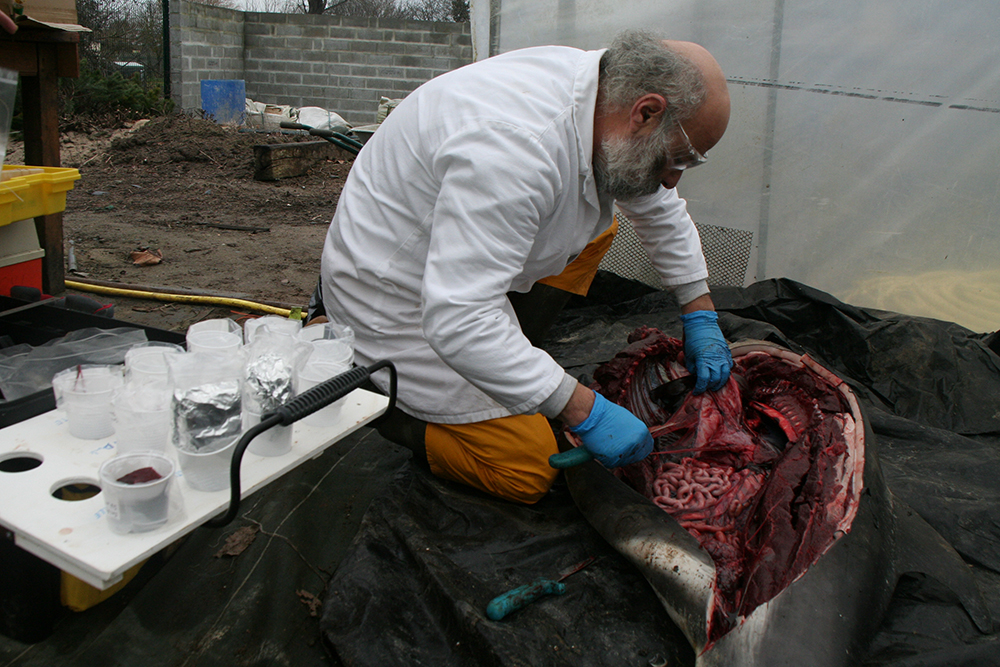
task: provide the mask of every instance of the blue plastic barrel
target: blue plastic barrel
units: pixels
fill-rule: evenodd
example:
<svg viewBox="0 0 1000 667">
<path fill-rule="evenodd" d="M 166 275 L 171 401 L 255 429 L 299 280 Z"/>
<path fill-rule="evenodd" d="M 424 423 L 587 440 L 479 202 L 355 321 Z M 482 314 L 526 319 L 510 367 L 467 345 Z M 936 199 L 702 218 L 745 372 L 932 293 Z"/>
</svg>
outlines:
<svg viewBox="0 0 1000 667">
<path fill-rule="evenodd" d="M 201 94 L 202 108 L 206 117 L 220 124 L 243 124 L 245 117 L 245 80 L 201 80 Z"/>
</svg>

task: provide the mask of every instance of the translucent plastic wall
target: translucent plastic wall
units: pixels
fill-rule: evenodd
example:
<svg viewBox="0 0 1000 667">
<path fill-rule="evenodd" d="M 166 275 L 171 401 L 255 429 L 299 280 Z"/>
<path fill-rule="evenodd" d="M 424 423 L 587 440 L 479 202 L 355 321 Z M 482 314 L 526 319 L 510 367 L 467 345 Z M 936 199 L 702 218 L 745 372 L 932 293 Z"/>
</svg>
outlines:
<svg viewBox="0 0 1000 667">
<path fill-rule="evenodd" d="M 1000 329 L 1000 4 L 995 0 L 628 0 L 472 0 L 477 56 L 542 44 L 563 44 L 586 48 L 601 48 L 620 28 L 650 28 L 666 37 L 696 41 L 711 50 L 727 73 L 733 102 L 732 120 L 725 138 L 709 155 L 709 163 L 685 175 L 679 187 L 697 222 L 754 234 L 744 282 L 785 276 L 826 291 L 850 303 L 954 321 L 981 333 Z"/>
</svg>

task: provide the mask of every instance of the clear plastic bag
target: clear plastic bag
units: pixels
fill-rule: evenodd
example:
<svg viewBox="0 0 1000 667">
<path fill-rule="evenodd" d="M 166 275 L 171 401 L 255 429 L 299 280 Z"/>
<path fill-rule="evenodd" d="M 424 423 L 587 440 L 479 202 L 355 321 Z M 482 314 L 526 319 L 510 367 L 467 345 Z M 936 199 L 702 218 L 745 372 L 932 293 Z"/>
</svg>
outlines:
<svg viewBox="0 0 1000 667">
<path fill-rule="evenodd" d="M 18 71 L 0 67 L 0 166 L 4 163 L 6 155 L 12 118 L 13 118 L 15 101 L 18 84 Z"/>
<path fill-rule="evenodd" d="M 15 400 L 49 388 L 54 376 L 59 372 L 78 365 L 110 365 L 123 363 L 126 352 L 135 345 L 148 342 L 144 330 L 124 327 L 108 330 L 92 328 L 76 330 L 38 347 L 18 346 L 0 359 L 0 390 L 5 400 Z"/>
</svg>

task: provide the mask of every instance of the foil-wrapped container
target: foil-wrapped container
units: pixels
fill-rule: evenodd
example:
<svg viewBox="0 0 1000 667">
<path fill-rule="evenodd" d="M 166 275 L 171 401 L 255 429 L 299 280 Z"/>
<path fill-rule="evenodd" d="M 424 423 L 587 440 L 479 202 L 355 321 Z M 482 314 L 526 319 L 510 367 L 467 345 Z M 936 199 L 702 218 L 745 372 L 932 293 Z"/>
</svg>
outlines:
<svg viewBox="0 0 1000 667">
<path fill-rule="evenodd" d="M 295 397 L 295 371 L 286 355 L 266 352 L 249 358 L 246 364 L 244 380 L 244 393 L 247 411 L 257 414 L 264 414 L 273 411 Z"/>
<path fill-rule="evenodd" d="M 242 399 L 239 380 L 233 379 L 182 389 L 175 389 L 172 402 L 174 421 L 173 438 L 175 446 L 188 452 L 207 453 L 226 447 L 242 435 Z"/>
</svg>

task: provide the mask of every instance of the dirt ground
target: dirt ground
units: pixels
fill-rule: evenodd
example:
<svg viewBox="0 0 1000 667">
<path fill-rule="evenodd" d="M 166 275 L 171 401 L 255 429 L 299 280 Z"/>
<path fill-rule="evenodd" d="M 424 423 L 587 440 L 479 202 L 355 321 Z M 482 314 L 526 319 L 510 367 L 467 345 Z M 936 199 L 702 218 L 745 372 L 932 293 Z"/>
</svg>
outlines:
<svg viewBox="0 0 1000 667">
<path fill-rule="evenodd" d="M 317 140 L 302 133 L 263 133 L 222 126 L 206 120 L 178 114 L 139 122 L 126 129 L 97 131 L 89 134 L 64 133 L 61 144 L 61 166 L 78 168 L 82 177 L 68 194 L 64 220 L 64 249 L 68 259 L 71 248 L 75 261 L 75 273 L 67 266 L 67 281 L 79 277 L 133 285 L 195 289 L 232 297 L 305 307 L 317 281 L 323 239 L 352 160 L 348 153 L 318 162 L 303 176 L 268 182 L 254 180 L 253 149 L 254 145 Z M 115 318 L 182 332 L 193 321 L 220 316 L 242 317 L 252 311 L 202 307 L 88 294 L 103 303 L 115 303 Z M 133 263 L 132 252 L 143 248 L 163 254 L 160 264 L 140 266 Z M 8 148 L 7 164 L 23 163 L 23 149 L 15 142 Z"/>
</svg>

